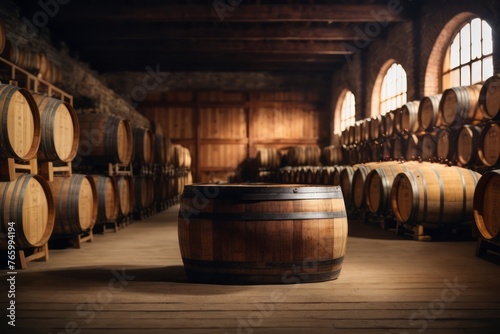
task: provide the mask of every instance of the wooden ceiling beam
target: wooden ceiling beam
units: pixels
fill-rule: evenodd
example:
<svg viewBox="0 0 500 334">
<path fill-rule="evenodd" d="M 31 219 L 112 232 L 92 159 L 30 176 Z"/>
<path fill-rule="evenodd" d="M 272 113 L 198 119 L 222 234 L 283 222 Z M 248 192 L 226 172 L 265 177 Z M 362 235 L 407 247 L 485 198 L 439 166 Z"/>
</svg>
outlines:
<svg viewBox="0 0 500 334">
<path fill-rule="evenodd" d="M 53 19 L 62 22 L 67 21 L 78 22 L 92 20 L 93 22 L 100 21 L 111 22 L 116 21 L 139 22 L 193 22 L 198 21 L 202 22 L 211 21 L 216 22 L 220 21 L 229 22 L 397 22 L 405 19 L 400 13 L 403 9 L 401 5 L 393 8 L 386 4 L 382 5 L 374 4 L 351 5 L 345 4 L 319 4 L 297 5 L 290 4 L 282 5 L 247 5 L 243 4 L 224 10 L 217 10 L 213 4 L 207 5 L 150 5 L 139 2 L 135 4 L 89 6 L 84 2 L 74 3 L 62 9 L 60 14 Z"/>
<path fill-rule="evenodd" d="M 259 41 L 242 41 L 226 42 L 222 41 L 176 42 L 174 41 L 166 43 L 152 45 L 147 43 L 136 43 L 120 42 L 116 43 L 95 41 L 80 45 L 81 50 L 85 50 L 85 53 L 104 53 L 106 54 L 120 52 L 124 54 L 135 50 L 152 54 L 160 54 L 167 55 L 172 52 L 198 53 L 195 55 L 202 58 L 204 53 L 232 53 L 255 54 L 267 53 L 268 54 L 282 54 L 286 56 L 290 54 L 319 55 L 347 55 L 352 54 L 352 49 L 342 42 L 281 42 Z"/>
<path fill-rule="evenodd" d="M 253 27 L 249 28 L 213 27 L 181 28 L 175 28 L 163 26 L 153 27 L 149 25 L 137 25 L 124 27 L 108 26 L 102 25 L 97 25 L 74 34 L 77 39 L 86 42 L 105 40 L 106 41 L 126 41 L 145 40 L 151 41 L 176 40 L 251 40 L 307 40 L 330 41 L 352 41 L 357 37 L 357 33 L 354 29 L 348 28 L 287 27 Z"/>
</svg>

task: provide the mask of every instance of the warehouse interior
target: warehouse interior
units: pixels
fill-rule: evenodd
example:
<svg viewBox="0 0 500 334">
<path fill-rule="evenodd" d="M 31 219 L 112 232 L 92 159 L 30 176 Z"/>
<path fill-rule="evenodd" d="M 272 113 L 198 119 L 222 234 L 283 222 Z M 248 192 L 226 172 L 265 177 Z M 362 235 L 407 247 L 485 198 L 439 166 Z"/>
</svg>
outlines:
<svg viewBox="0 0 500 334">
<path fill-rule="evenodd" d="M 500 327 L 500 80 L 500 3 L 495 0 L 293 0 L 133 1 L 87 0 L 4 0 L 0 5 L 0 175 L 1 279 L 2 333 L 254 333 L 409 334 L 497 334 Z M 282 188 L 292 203 L 283 203 L 279 195 L 263 196 L 268 190 Z M 207 195 L 208 189 L 219 189 L 230 198 Z M 324 186 L 339 186 L 324 198 Z M 244 191 L 265 201 L 245 200 Z M 224 214 L 241 218 L 242 223 L 228 221 Z M 263 219 L 268 214 L 288 217 Z M 246 274 L 261 269 L 263 275 Z"/>
</svg>

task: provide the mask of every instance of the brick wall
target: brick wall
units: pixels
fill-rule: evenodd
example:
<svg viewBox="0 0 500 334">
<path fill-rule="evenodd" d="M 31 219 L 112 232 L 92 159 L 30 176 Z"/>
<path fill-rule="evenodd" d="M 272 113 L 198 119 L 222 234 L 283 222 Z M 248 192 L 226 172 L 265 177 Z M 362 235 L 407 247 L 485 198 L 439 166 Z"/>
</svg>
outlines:
<svg viewBox="0 0 500 334">
<path fill-rule="evenodd" d="M 432 51 L 440 35 L 444 31 L 438 44 L 446 44 L 446 35 L 452 36 L 456 33 L 457 25 L 470 15 L 478 16 L 487 21 L 493 27 L 494 51 L 494 61 L 496 72 L 500 71 L 500 2 L 493 0 L 478 0 L 474 1 L 464 0 L 449 1 L 445 0 L 420 1 L 422 7 L 405 8 L 412 16 L 410 20 L 391 24 L 386 31 L 378 35 L 368 46 L 361 48 L 359 53 L 355 53 L 346 65 L 332 76 L 331 111 L 335 110 L 339 95 L 343 89 L 347 88 L 353 91 L 356 97 L 356 119 L 363 119 L 372 115 L 373 92 L 376 80 L 382 67 L 391 59 L 401 64 L 407 73 L 408 91 L 408 100 L 418 100 L 427 95 L 438 93 L 441 62 L 440 57 L 432 56 L 431 66 L 428 66 Z M 455 21 L 450 23 L 454 17 Z"/>
</svg>

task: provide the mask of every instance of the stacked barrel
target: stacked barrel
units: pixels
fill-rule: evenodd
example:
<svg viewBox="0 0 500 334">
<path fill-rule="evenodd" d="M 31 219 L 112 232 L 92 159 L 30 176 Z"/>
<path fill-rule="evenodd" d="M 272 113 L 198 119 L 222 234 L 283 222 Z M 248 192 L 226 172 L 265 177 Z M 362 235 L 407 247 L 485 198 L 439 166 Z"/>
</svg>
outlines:
<svg viewBox="0 0 500 334">
<path fill-rule="evenodd" d="M 73 165 L 73 170 L 89 173 L 96 186 L 98 210 L 95 231 L 103 232 L 108 226 L 116 231 L 119 223 L 125 223 L 129 219 L 131 198 L 130 193 L 131 186 L 130 181 L 131 172 L 130 167 L 133 145 L 132 131 L 129 121 L 115 116 L 99 113 L 81 111 L 77 116 L 81 132 L 77 156 Z"/>
<path fill-rule="evenodd" d="M 157 212 L 162 211 L 176 203 L 178 199 L 180 188 L 188 183 L 188 178 L 192 181 L 190 168 L 191 164 L 191 157 L 179 156 L 180 153 L 184 154 L 189 153 L 186 148 L 181 152 L 177 152 L 177 157 L 175 157 L 175 147 L 170 138 L 166 137 L 160 125 L 155 123 L 153 127 L 155 129 L 154 160 L 154 201 Z M 178 180 L 182 177 L 182 180 Z"/>
<path fill-rule="evenodd" d="M 47 241 L 57 239 L 73 239 L 83 234 L 90 234 L 97 217 L 96 192 L 94 181 L 86 175 L 72 174 L 71 164 L 77 153 L 80 133 L 79 123 L 76 114 L 71 105 L 58 99 L 39 94 L 29 92 L 25 89 L 9 85 L 0 85 L 0 108 L 3 127 L 0 138 L 1 177 L 4 182 L 0 182 L 0 204 L 4 213 L 1 218 L 2 232 L 7 233 L 9 224 L 14 224 L 16 248 L 30 248 L 31 256 L 46 258 L 48 253 Z"/>
<path fill-rule="evenodd" d="M 191 154 L 188 148 L 178 144 L 174 144 L 176 145 L 172 145 L 171 151 L 171 155 L 172 165 L 170 169 L 169 180 L 169 196 L 174 203 L 178 203 L 180 196 L 184 190 L 184 187 L 193 183 L 193 180 L 191 168 L 192 161 Z"/>
<path fill-rule="evenodd" d="M 266 147 L 258 149 L 256 157 L 257 163 L 259 169 L 258 174 L 258 181 L 268 183 L 277 181 L 277 173 L 281 164 L 282 155 L 280 151 L 273 147 Z"/>
</svg>

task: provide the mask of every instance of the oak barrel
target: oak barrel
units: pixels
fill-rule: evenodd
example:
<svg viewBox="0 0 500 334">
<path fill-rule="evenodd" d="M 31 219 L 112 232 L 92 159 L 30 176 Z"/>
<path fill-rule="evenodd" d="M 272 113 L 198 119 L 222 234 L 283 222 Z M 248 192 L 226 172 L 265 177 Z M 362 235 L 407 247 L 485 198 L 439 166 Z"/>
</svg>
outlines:
<svg viewBox="0 0 500 334">
<path fill-rule="evenodd" d="M 26 174 L 18 177 L 15 181 L 7 182 L 0 182 L 0 225 L 3 235 L 7 236 L 10 221 L 15 223 L 15 242 L 17 248 L 23 248 L 40 247 L 46 244 L 53 231 L 55 218 L 55 213 L 54 202 L 51 191 L 47 182 L 42 177 L 37 175 Z M 7 243 L 5 238 L 0 236 L 0 249 L 6 249 Z"/>
<path fill-rule="evenodd" d="M 457 141 L 458 139 L 456 130 L 452 128 L 443 128 L 438 130 L 436 136 L 436 151 L 438 159 L 447 159 L 453 162 L 456 158 L 457 146 Z"/>
<path fill-rule="evenodd" d="M 94 181 L 91 177 L 84 175 L 74 174 L 69 177 L 54 177 L 53 181 L 49 183 L 53 196 L 56 209 L 56 217 L 53 235 L 74 235 L 91 230 L 96 222 L 98 210 L 96 187 Z"/>
<path fill-rule="evenodd" d="M 423 135 L 411 134 L 408 137 L 407 141 L 406 150 L 406 160 L 415 160 L 419 158 L 422 158 L 422 147 Z"/>
<path fill-rule="evenodd" d="M 338 278 L 346 251 L 347 233 L 347 223 L 346 212 L 340 188 L 330 186 L 272 185 L 241 185 L 237 184 L 221 185 L 198 184 L 187 186 L 182 196 L 178 219 L 178 236 L 182 258 L 188 278 L 195 281 L 224 283 L 292 283 L 326 281 Z"/>
<path fill-rule="evenodd" d="M 191 157 L 189 149 L 180 145 L 173 145 L 173 162 L 176 167 L 183 167 L 190 168 L 191 166 Z"/>
<path fill-rule="evenodd" d="M 257 153 L 256 157 L 259 165 L 260 167 L 277 168 L 280 166 L 281 158 L 280 152 L 275 148 L 269 147 L 267 148 L 260 148 Z"/>
<path fill-rule="evenodd" d="M 130 163 L 132 156 L 133 143 L 132 130 L 129 121 L 118 117 L 101 114 L 77 114 L 80 127 L 80 138 L 78 154 L 82 159 L 91 164 L 100 163 L 118 163 L 126 165 Z"/>
<path fill-rule="evenodd" d="M 381 132 L 382 120 L 382 116 L 380 115 L 376 115 L 378 116 L 373 117 L 370 123 L 370 135 L 371 139 L 378 139 L 380 136 L 381 138 L 382 130 Z"/>
<path fill-rule="evenodd" d="M 118 218 L 119 208 L 119 196 L 116 182 L 112 177 L 100 175 L 91 175 L 94 181 L 96 186 L 98 209 L 97 223 L 102 223 L 110 221 L 114 221 Z"/>
<path fill-rule="evenodd" d="M 354 173 L 357 169 L 359 167 L 359 163 L 355 165 L 351 166 L 344 166 L 344 168 L 340 173 L 340 185 L 343 196 L 346 205 L 347 204 L 348 205 L 352 203 L 352 185 Z"/>
<path fill-rule="evenodd" d="M 401 116 L 398 123 L 396 123 L 396 127 L 399 133 L 415 133 L 420 129 L 420 125 L 418 117 L 418 113 L 420 101 L 411 101 L 403 105 L 401 109 Z"/>
<path fill-rule="evenodd" d="M 119 212 L 120 216 L 125 216 L 129 215 L 132 211 L 133 205 L 133 184 L 131 176 L 113 176 L 117 186 L 119 206 Z"/>
<path fill-rule="evenodd" d="M 414 171 L 399 173 L 394 180 L 391 192 L 391 205 L 396 218 L 401 222 L 424 223 L 446 223 L 463 222 L 473 219 L 473 209 L 472 205 L 475 187 L 481 175 L 469 169 L 457 167 L 439 167 L 434 164 L 425 164 Z"/>
<path fill-rule="evenodd" d="M 374 213 L 384 214 L 391 211 L 391 190 L 394 178 L 401 172 L 410 171 L 424 165 L 425 163 L 412 162 L 398 163 L 383 162 L 370 171 L 366 177 L 364 186 L 365 186 L 366 203 L 369 210 Z"/>
<path fill-rule="evenodd" d="M 320 147 L 316 146 L 294 146 L 289 149 L 287 153 L 287 161 L 289 165 L 294 166 L 300 166 L 307 165 L 314 166 L 319 165 L 321 153 Z"/>
<path fill-rule="evenodd" d="M 493 167 L 500 166 L 500 123 L 490 123 L 485 126 L 481 132 L 479 140 L 479 149 L 478 153 L 481 160 L 485 165 L 489 167 Z"/>
<path fill-rule="evenodd" d="M 155 134 L 154 137 L 155 141 L 154 142 L 154 162 L 160 166 L 166 166 L 167 164 L 167 159 L 165 146 L 166 144 L 166 139 L 163 135 L 157 134 Z"/>
<path fill-rule="evenodd" d="M 150 129 L 142 128 L 133 128 L 133 134 L 134 162 L 138 163 L 142 165 L 151 165 L 154 161 L 154 145 L 155 139 L 153 134 Z"/>
<path fill-rule="evenodd" d="M 367 176 L 372 169 L 376 168 L 382 164 L 395 164 L 398 162 L 393 161 L 384 163 L 374 162 L 358 165 L 356 170 L 354 172 L 352 180 L 352 187 L 351 185 L 352 193 L 352 200 L 354 207 L 358 208 L 362 208 L 366 206 L 365 195 L 365 181 Z"/>
<path fill-rule="evenodd" d="M 0 54 L 2 54 L 4 50 L 5 46 L 7 40 L 6 33 L 5 25 L 1 22 L 0 23 Z"/>
<path fill-rule="evenodd" d="M 135 209 L 138 210 L 149 208 L 152 204 L 154 200 L 154 187 L 153 178 L 148 176 L 138 176 L 134 178 L 134 199 Z M 178 194 L 177 190 L 174 195 Z"/>
<path fill-rule="evenodd" d="M 500 119 L 500 75 L 496 74 L 486 80 L 480 92 L 479 104 L 481 113 L 485 119 L 493 119 L 497 120 Z"/>
<path fill-rule="evenodd" d="M 77 116 L 72 106 L 60 100 L 39 94 L 34 94 L 33 96 L 37 104 L 41 120 L 41 141 L 37 157 L 40 161 L 56 161 L 69 162 L 73 160 L 77 153 L 79 144 L 80 130 Z"/>
<path fill-rule="evenodd" d="M 442 94 L 435 95 L 429 96 L 423 98 L 419 105 L 418 116 L 419 123 L 423 131 L 428 131 L 437 126 L 440 126 L 442 121 L 440 117 L 439 110 L 439 105 L 441 100 Z"/>
<path fill-rule="evenodd" d="M 474 218 L 477 227 L 482 237 L 487 240 L 500 241 L 500 177 L 500 170 L 494 170 L 485 173 L 480 179 L 477 185 L 474 196 L 473 205 Z"/>
<path fill-rule="evenodd" d="M 439 107 L 439 111 L 442 118 L 443 124 L 451 126 L 463 123 L 469 123 L 475 121 L 480 121 L 483 117 L 478 107 L 479 94 L 482 87 L 481 83 L 469 86 L 464 86 L 449 88 L 443 92 Z"/>
<path fill-rule="evenodd" d="M 40 115 L 35 101 L 32 95 L 25 89 L 9 85 L 0 84 L 0 157 L 7 158 L 13 158 L 21 160 L 29 160 L 35 158 L 39 147 L 41 138 L 40 119 Z"/>
<path fill-rule="evenodd" d="M 457 158 L 458 162 L 464 166 L 472 165 L 476 164 L 479 160 L 478 150 L 479 140 L 481 129 L 479 126 L 469 125 L 464 125 L 460 130 L 458 135 L 457 150 Z"/>
<path fill-rule="evenodd" d="M 436 158 L 437 158 L 437 133 L 433 132 L 429 133 L 427 133 L 423 136 L 422 141 L 421 147 L 422 155 L 422 159 L 427 161 L 428 160 L 432 160 Z"/>
</svg>

